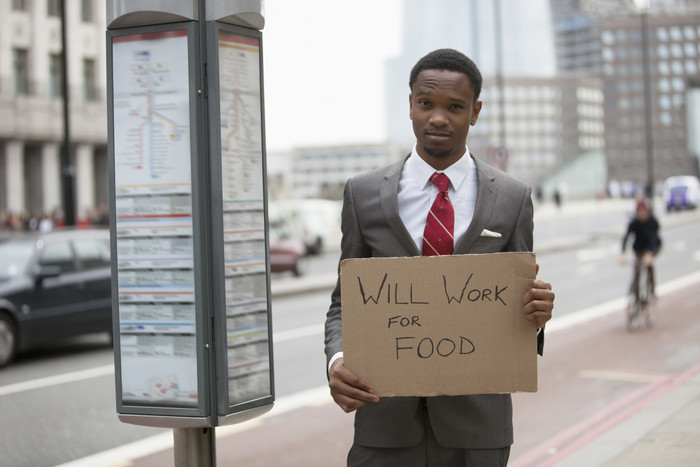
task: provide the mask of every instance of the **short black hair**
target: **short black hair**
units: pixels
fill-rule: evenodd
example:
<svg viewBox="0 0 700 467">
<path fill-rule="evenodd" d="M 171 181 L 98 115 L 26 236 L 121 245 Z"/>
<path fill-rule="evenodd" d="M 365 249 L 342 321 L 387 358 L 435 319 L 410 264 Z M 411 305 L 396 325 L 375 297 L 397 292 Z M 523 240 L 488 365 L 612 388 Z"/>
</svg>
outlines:
<svg viewBox="0 0 700 467">
<path fill-rule="evenodd" d="M 409 82 L 409 88 L 411 89 L 421 71 L 426 70 L 435 69 L 455 71 L 465 74 L 469 80 L 474 92 L 474 102 L 478 100 L 481 90 L 483 81 L 480 71 L 474 62 L 464 54 L 454 49 L 438 49 L 427 54 L 418 61 L 411 70 Z"/>
</svg>

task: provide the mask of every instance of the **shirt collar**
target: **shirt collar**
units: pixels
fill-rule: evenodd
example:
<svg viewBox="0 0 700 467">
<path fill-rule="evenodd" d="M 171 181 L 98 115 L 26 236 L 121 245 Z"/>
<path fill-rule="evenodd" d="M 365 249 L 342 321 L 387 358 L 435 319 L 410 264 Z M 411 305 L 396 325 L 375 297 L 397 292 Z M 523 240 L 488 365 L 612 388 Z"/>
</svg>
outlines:
<svg viewBox="0 0 700 467">
<path fill-rule="evenodd" d="M 437 171 L 419 156 L 414 145 L 411 155 L 406 162 L 404 168 L 415 181 L 420 189 L 424 190 L 430 186 L 430 178 L 435 172 L 444 173 L 450 179 L 450 183 L 454 190 L 458 191 L 470 172 L 476 166 L 469 152 L 468 147 L 466 147 L 465 155 L 458 160 L 443 171 Z"/>
</svg>

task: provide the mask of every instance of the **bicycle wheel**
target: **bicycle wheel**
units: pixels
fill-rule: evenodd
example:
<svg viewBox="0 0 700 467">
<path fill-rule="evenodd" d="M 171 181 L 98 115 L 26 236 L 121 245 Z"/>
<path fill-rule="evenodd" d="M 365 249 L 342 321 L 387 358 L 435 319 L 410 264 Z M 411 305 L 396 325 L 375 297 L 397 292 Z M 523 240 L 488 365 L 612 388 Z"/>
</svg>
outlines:
<svg viewBox="0 0 700 467">
<path fill-rule="evenodd" d="M 638 297 L 634 293 L 630 297 L 630 301 L 627 310 L 626 322 L 628 332 L 634 332 L 639 328 L 641 321 L 642 308 Z"/>
<path fill-rule="evenodd" d="M 627 330 L 630 332 L 634 332 L 640 327 L 643 311 L 643 302 L 641 294 L 643 293 L 640 286 L 643 282 L 641 277 L 645 268 L 641 267 L 640 263 L 636 262 L 634 267 L 633 278 L 630 293 L 630 299 L 627 311 Z"/>
<path fill-rule="evenodd" d="M 645 279 L 644 286 L 643 286 L 646 290 L 645 294 L 646 298 L 645 315 L 645 323 L 648 328 L 652 328 L 656 323 L 658 315 L 658 310 L 655 296 L 652 292 L 652 274 L 650 274 L 647 267 L 643 267 L 647 272 Z"/>
</svg>

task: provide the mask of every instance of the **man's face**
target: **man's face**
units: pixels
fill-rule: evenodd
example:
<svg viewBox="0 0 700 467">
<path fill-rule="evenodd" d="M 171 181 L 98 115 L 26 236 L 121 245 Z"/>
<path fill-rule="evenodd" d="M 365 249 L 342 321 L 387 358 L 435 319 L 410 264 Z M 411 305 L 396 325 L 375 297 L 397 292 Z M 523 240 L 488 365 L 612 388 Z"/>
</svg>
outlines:
<svg viewBox="0 0 700 467">
<path fill-rule="evenodd" d="M 469 127 L 476 123 L 481 107 L 481 101 L 474 103 L 474 92 L 467 76 L 462 73 L 448 70 L 428 69 L 420 72 L 413 85 L 409 98 L 410 114 L 417 143 L 417 152 L 425 161 L 438 170 L 443 170 L 461 158 L 464 154 Z"/>
</svg>

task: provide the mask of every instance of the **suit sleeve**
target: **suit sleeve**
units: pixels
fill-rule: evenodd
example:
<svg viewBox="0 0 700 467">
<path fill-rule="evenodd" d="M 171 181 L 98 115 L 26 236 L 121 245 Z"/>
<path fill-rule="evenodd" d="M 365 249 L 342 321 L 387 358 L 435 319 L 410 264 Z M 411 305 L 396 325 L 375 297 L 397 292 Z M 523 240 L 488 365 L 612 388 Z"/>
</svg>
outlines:
<svg viewBox="0 0 700 467">
<path fill-rule="evenodd" d="M 513 239 L 519 247 L 525 247 L 525 250 L 511 250 L 514 251 L 534 251 L 533 230 L 534 232 L 533 213 L 533 206 L 531 192 L 531 188 L 528 187 L 524 196 L 517 224 L 516 230 L 520 234 L 513 236 L 519 238 Z M 537 351 L 539 355 L 543 355 L 545 332 L 545 328 L 543 327 L 537 331 Z"/>
<path fill-rule="evenodd" d="M 369 249 L 364 240 L 360 227 L 353 195 L 353 183 L 352 179 L 347 182 L 345 186 L 341 220 L 342 237 L 340 261 L 351 258 L 362 258 L 370 256 Z M 339 264 L 337 282 L 331 296 L 331 304 L 326 315 L 325 328 L 325 339 L 326 369 L 333 355 L 342 351 L 342 320 L 340 278 L 340 264 Z"/>
<path fill-rule="evenodd" d="M 527 187 L 524 192 L 521 200 L 521 204 L 515 224 L 514 231 L 507 246 L 506 251 L 518 252 L 523 251 L 534 251 L 533 230 L 534 232 L 533 215 L 533 208 L 531 188 Z"/>
</svg>

